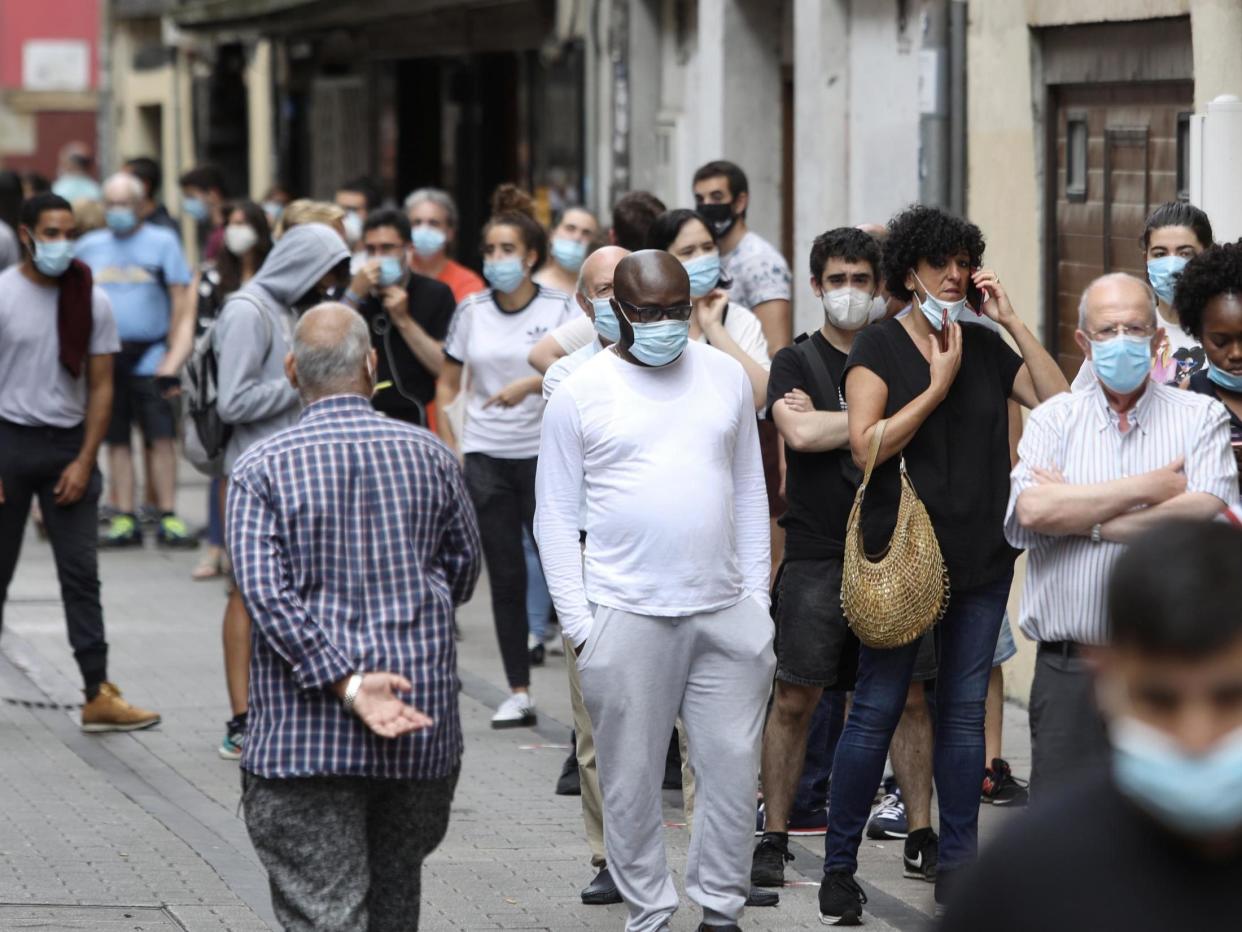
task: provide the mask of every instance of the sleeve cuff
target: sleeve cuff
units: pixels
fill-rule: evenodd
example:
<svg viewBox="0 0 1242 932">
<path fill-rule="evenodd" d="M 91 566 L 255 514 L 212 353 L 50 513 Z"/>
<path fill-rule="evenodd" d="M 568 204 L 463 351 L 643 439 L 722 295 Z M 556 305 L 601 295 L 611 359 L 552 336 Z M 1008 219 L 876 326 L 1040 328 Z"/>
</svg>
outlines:
<svg viewBox="0 0 1242 932">
<path fill-rule="evenodd" d="M 306 691 L 323 688 L 338 681 L 355 670 L 356 664 L 343 654 L 336 646 L 322 639 L 317 649 L 309 654 L 292 669 L 294 679 L 300 689 Z"/>
</svg>

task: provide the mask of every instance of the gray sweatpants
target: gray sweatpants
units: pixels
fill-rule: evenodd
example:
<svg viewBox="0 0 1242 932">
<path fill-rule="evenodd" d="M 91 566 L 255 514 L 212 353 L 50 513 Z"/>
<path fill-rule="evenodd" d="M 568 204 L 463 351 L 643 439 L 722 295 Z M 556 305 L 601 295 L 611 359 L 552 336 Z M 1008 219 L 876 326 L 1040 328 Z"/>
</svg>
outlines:
<svg viewBox="0 0 1242 932">
<path fill-rule="evenodd" d="M 685 881 L 687 895 L 702 908 L 707 925 L 737 923 L 748 894 L 761 731 L 775 660 L 772 648 L 773 626 L 766 609 L 751 597 L 737 604 L 714 613 L 675 618 L 641 616 L 601 606 L 594 611 L 595 624 L 578 662 L 584 699 L 594 730 L 605 816 L 605 844 L 611 873 L 630 910 L 627 932 L 655 932 L 666 925 L 680 902 L 667 863 L 663 837 L 661 788 L 668 737 L 678 714 L 684 722 L 696 784 L 696 801 Z"/>
<path fill-rule="evenodd" d="M 243 803 L 246 826 L 255 849 L 268 874 L 275 914 L 285 932 L 407 932 L 418 929 L 422 862 L 445 837 L 458 774 L 432 781 L 330 776 L 282 779 L 262 778 L 243 771 Z"/>
</svg>

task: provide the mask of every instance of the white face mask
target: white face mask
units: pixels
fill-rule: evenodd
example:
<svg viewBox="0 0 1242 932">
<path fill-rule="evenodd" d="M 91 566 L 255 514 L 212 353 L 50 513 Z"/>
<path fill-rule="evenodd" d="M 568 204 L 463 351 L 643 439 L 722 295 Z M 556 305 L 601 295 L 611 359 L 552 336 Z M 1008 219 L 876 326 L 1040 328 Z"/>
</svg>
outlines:
<svg viewBox="0 0 1242 932">
<path fill-rule="evenodd" d="M 833 326 L 845 331 L 855 331 L 866 325 L 869 321 L 873 306 L 872 295 L 868 292 L 853 288 L 847 287 L 821 293 L 821 300 L 828 320 Z"/>
<path fill-rule="evenodd" d="M 360 241 L 363 234 L 364 224 L 360 215 L 355 210 L 347 210 L 343 220 L 343 224 L 347 239 L 350 245 L 354 245 Z"/>
<path fill-rule="evenodd" d="M 234 255 L 239 257 L 250 251 L 257 243 L 258 237 L 254 228 L 248 224 L 230 224 L 225 228 L 224 237 L 224 243 L 227 250 Z"/>
<path fill-rule="evenodd" d="M 876 295 L 872 300 L 872 305 L 868 323 L 873 323 L 886 317 L 888 312 L 888 307 L 886 299 L 880 295 Z"/>
</svg>

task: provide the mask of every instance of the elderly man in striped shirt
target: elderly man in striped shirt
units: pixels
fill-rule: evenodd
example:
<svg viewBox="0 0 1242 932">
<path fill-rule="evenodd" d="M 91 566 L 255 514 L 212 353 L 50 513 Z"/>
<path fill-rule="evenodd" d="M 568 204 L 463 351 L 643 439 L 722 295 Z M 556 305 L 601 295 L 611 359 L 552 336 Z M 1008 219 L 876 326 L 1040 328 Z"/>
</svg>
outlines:
<svg viewBox="0 0 1242 932">
<path fill-rule="evenodd" d="M 479 573 L 480 542 L 475 518 L 456 458 L 432 433 L 375 413 L 368 402 L 374 385 L 375 356 L 363 318 L 343 305 L 326 303 L 299 320 L 285 370 L 307 406 L 297 424 L 251 447 L 235 464 L 229 496 L 228 535 L 237 581 L 256 630 L 251 670 L 249 731 L 242 758 L 244 810 L 248 831 L 269 876 L 275 912 L 283 928 L 303 932 L 390 932 L 418 928 L 421 863 L 445 836 L 462 750 L 453 623 L 453 606 L 469 598 Z"/>
<path fill-rule="evenodd" d="M 1231 451 L 1227 413 L 1218 400 L 1156 383 L 1148 379 L 1151 354 L 1162 338 L 1154 295 L 1146 282 L 1119 272 L 1095 280 L 1082 295 L 1076 341 L 1090 361 L 1095 380 L 1089 388 L 1053 398 L 1032 412 L 1018 450 L 1020 461 L 1014 470 L 1005 531 L 1010 543 L 1029 552 L 1020 623 L 1023 632 L 1039 644 L 1029 709 L 1032 744 L 1032 792 L 1041 796 L 1075 770 L 1103 763 L 1108 747 L 1089 676 L 1087 648 L 1107 643 L 1105 584 L 1127 541 L 1171 518 L 1210 520 L 1239 497 L 1237 466 Z"/>
</svg>

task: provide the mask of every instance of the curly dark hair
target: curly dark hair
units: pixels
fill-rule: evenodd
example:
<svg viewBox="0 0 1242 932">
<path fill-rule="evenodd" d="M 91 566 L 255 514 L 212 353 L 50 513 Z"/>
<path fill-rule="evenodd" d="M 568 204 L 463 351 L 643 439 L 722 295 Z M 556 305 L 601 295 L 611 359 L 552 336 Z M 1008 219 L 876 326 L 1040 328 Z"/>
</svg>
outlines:
<svg viewBox="0 0 1242 932">
<path fill-rule="evenodd" d="M 849 262 L 866 262 L 870 264 L 873 276 L 878 284 L 881 261 L 881 248 L 875 237 L 855 227 L 842 227 L 829 230 L 819 235 L 813 242 L 810 254 L 810 271 L 813 278 L 821 283 L 828 259 L 837 258 Z"/>
<path fill-rule="evenodd" d="M 972 268 L 980 265 L 985 247 L 985 241 L 979 228 L 970 222 L 933 207 L 914 205 L 894 216 L 888 224 L 888 236 L 884 244 L 882 264 L 885 285 L 892 296 L 905 301 L 911 300 L 912 294 L 906 286 L 906 277 L 921 259 L 939 267 L 960 251 L 967 251 Z"/>
<path fill-rule="evenodd" d="M 1182 329 L 1197 340 L 1202 341 L 1204 310 L 1211 299 L 1223 294 L 1242 295 L 1242 240 L 1237 243 L 1211 246 L 1188 262 L 1178 277 L 1173 301 Z"/>
</svg>

